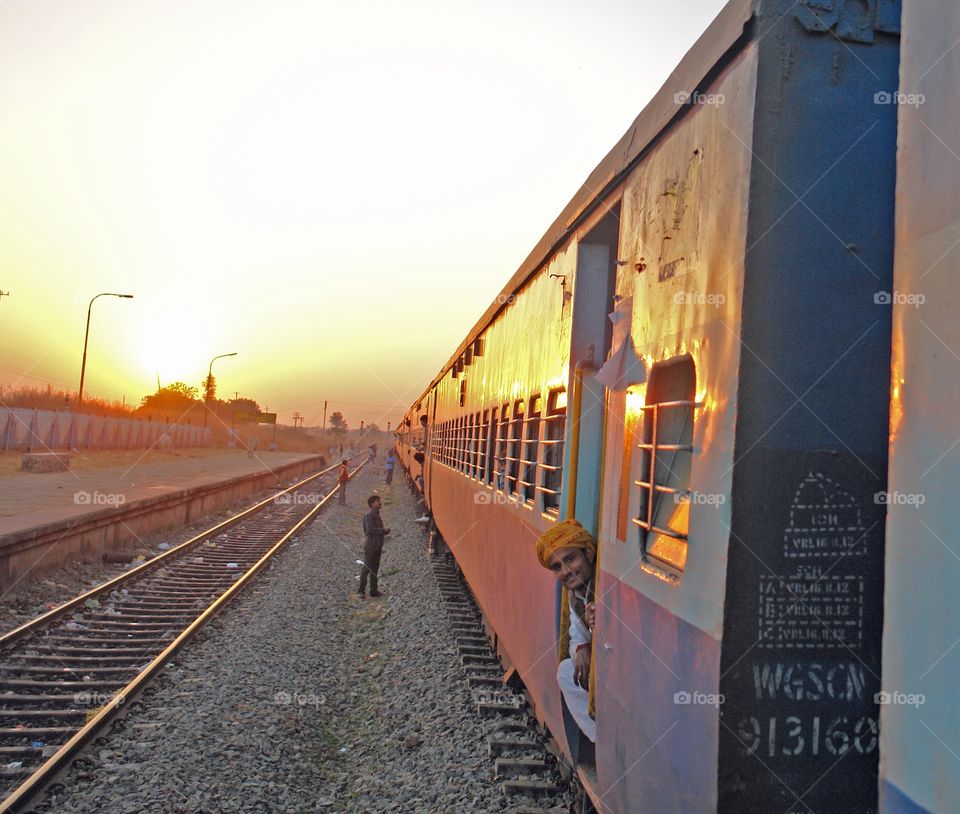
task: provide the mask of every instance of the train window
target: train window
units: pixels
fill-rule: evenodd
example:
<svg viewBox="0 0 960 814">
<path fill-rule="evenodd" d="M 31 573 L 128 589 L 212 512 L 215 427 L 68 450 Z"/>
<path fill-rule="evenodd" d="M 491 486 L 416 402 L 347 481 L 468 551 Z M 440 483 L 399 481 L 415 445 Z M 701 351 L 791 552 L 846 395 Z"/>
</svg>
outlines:
<svg viewBox="0 0 960 814">
<path fill-rule="evenodd" d="M 500 414 L 500 420 L 497 428 L 494 457 L 494 465 L 496 480 L 496 487 L 501 491 L 505 489 L 506 460 L 509 426 L 509 405 L 505 404 L 501 407 Z"/>
<path fill-rule="evenodd" d="M 506 464 L 506 492 L 511 495 L 516 492 L 520 468 L 520 450 L 523 425 L 524 405 L 523 400 L 517 400 L 514 404 L 512 416 L 509 427 L 509 439 L 507 447 L 507 453 L 504 459 Z"/>
<path fill-rule="evenodd" d="M 462 416 L 459 421 L 458 459 L 458 468 L 465 475 L 467 471 L 468 451 L 469 416 Z"/>
<path fill-rule="evenodd" d="M 538 448 L 541 412 L 541 398 L 538 394 L 530 398 L 530 410 L 524 421 L 524 433 L 521 454 L 521 480 L 522 492 L 524 500 L 531 503 L 535 501 L 536 491 L 536 474 L 538 458 Z"/>
<path fill-rule="evenodd" d="M 476 477 L 482 481 L 486 480 L 487 456 L 487 449 L 489 441 L 489 437 L 490 415 L 489 410 L 484 410 L 479 424 L 477 466 Z"/>
<path fill-rule="evenodd" d="M 460 381 L 460 387 L 459 406 L 461 407 L 465 406 L 466 400 L 466 377 Z"/>
<path fill-rule="evenodd" d="M 498 409 L 495 407 L 490 410 L 490 418 L 488 430 L 488 448 L 483 477 L 483 481 L 488 484 L 493 484 L 493 478 L 496 470 L 497 458 L 498 433 L 499 429 Z"/>
<path fill-rule="evenodd" d="M 653 366 L 647 388 L 646 402 L 641 408 L 640 474 L 633 484 L 639 488 L 639 516 L 632 521 L 640 528 L 642 550 L 647 559 L 681 573 L 686 563 L 689 520 L 689 502 L 680 498 L 688 493 L 692 463 L 696 376 L 693 360 L 687 356 Z"/>
<path fill-rule="evenodd" d="M 547 415 L 544 421 L 544 437 L 542 443 L 544 447 L 543 458 L 540 468 L 540 483 L 537 488 L 543 495 L 544 509 L 553 514 L 558 514 L 562 483 L 566 410 L 566 390 L 560 389 L 552 391 L 548 396 Z"/>
<path fill-rule="evenodd" d="M 480 473 L 479 464 L 480 458 L 481 428 L 481 414 L 478 412 L 471 416 L 471 423 L 469 431 L 469 446 L 468 475 L 473 478 L 478 478 Z"/>
</svg>

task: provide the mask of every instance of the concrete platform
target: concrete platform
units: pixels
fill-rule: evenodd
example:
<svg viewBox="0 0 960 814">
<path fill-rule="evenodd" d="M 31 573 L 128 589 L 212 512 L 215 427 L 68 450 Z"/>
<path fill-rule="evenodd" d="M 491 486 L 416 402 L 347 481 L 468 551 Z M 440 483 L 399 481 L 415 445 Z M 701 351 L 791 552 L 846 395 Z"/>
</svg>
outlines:
<svg viewBox="0 0 960 814">
<path fill-rule="evenodd" d="M 118 553 L 137 545 L 142 537 L 161 528 L 191 522 L 262 489 L 271 488 L 321 468 L 320 456 L 302 453 L 260 452 L 252 458 L 244 451 L 229 451 L 208 457 L 166 456 L 161 460 L 139 461 L 134 457 L 127 465 L 42 474 L 13 472 L 0 476 L 0 592 L 26 578 L 35 578 L 71 560 L 91 560 L 107 553 Z"/>
</svg>

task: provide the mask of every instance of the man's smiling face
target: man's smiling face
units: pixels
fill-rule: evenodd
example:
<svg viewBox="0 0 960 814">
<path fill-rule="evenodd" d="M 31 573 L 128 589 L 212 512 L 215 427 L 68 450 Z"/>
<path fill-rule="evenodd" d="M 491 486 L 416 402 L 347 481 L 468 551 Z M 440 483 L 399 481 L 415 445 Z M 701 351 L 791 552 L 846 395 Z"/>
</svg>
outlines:
<svg viewBox="0 0 960 814">
<path fill-rule="evenodd" d="M 553 552 L 548 561 L 548 567 L 565 587 L 573 591 L 580 591 L 585 590 L 593 576 L 593 557 L 589 555 L 585 549 L 578 547 L 562 547 Z"/>
</svg>

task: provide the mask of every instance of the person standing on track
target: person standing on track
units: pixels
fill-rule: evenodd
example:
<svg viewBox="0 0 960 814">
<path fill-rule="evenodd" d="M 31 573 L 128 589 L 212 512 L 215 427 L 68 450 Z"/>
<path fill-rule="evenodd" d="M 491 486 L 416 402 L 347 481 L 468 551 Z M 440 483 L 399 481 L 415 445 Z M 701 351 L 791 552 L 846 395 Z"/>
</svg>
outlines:
<svg viewBox="0 0 960 814">
<path fill-rule="evenodd" d="M 338 471 L 337 481 L 339 486 L 338 497 L 338 503 L 341 505 L 346 505 L 346 487 L 349 480 L 349 472 L 347 466 L 347 460 L 343 459 Z"/>
<path fill-rule="evenodd" d="M 376 598 L 383 595 L 378 589 L 378 573 L 383 545 L 384 537 L 390 533 L 390 529 L 384 527 L 383 522 L 380 516 L 381 500 L 379 495 L 373 494 L 367 500 L 369 510 L 363 519 L 363 530 L 365 535 L 364 556 L 364 565 L 361 572 L 359 588 L 357 592 L 360 598 L 365 598 L 367 582 L 369 576 L 370 592 L 370 598 Z"/>
<path fill-rule="evenodd" d="M 396 461 L 396 457 L 392 448 L 388 453 L 385 463 L 385 481 L 386 485 L 391 485 Z"/>
</svg>

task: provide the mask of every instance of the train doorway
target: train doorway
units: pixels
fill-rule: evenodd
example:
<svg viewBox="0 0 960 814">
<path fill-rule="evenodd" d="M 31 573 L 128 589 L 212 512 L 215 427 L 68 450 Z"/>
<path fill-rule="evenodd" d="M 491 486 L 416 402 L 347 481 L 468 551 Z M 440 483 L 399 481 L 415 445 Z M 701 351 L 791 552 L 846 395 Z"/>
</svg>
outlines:
<svg viewBox="0 0 960 814">
<path fill-rule="evenodd" d="M 608 315 L 614 310 L 620 221 L 620 205 L 618 201 L 579 242 L 573 290 L 569 392 L 573 393 L 573 401 L 567 414 L 567 444 L 565 468 L 572 476 L 564 486 L 562 517 L 576 519 L 598 540 L 603 439 L 605 428 L 605 389 L 592 376 L 606 359 L 611 346 L 613 327 Z M 582 733 L 564 701 L 563 709 L 565 732 L 572 758 L 585 785 L 589 787 L 595 761 L 594 743 Z M 562 610 L 562 596 L 558 587 L 557 602 L 558 627 Z"/>
</svg>

